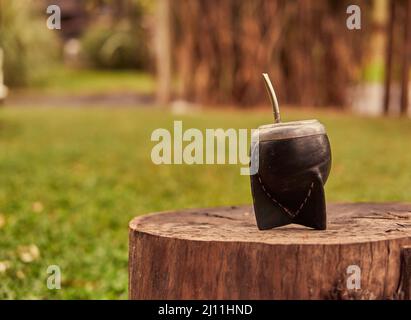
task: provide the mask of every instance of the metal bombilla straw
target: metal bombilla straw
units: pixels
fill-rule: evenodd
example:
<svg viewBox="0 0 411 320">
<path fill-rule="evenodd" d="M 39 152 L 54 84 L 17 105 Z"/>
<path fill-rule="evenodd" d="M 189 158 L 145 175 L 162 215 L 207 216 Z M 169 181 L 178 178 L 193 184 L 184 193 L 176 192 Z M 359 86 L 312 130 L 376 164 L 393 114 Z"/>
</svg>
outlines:
<svg viewBox="0 0 411 320">
<path fill-rule="evenodd" d="M 274 118 L 275 123 L 279 123 L 282 121 L 281 120 L 278 101 L 273 87 L 269 77 L 267 73 L 263 73 L 264 82 L 270 99 L 272 106 L 273 110 Z"/>
</svg>

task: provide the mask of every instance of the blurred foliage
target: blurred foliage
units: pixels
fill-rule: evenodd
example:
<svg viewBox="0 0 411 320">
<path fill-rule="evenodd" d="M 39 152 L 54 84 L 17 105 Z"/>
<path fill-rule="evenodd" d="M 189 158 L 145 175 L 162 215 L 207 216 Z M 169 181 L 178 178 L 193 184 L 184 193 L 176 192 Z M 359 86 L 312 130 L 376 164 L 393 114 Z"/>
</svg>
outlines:
<svg viewBox="0 0 411 320">
<path fill-rule="evenodd" d="M 382 83 L 384 80 L 385 75 L 384 68 L 384 62 L 382 61 L 371 61 L 364 66 L 362 74 L 362 80 L 366 82 L 377 83 Z"/>
<path fill-rule="evenodd" d="M 46 16 L 42 17 L 38 14 L 33 1 L 27 0 L 11 1 L 13 0 L 0 0 L 0 46 L 4 51 L 4 63 L 5 81 L 8 86 L 19 86 L 28 85 L 40 81 L 46 77 L 51 70 L 51 66 L 58 55 L 58 41 L 56 36 L 46 27 Z"/>
<path fill-rule="evenodd" d="M 96 21 L 88 27 L 82 39 L 82 43 L 83 51 L 89 64 L 98 68 L 111 68 L 126 69 L 124 68 L 146 69 L 150 63 L 150 56 L 147 44 L 147 33 L 144 27 L 144 16 L 150 10 L 150 6 L 146 2 L 136 1 L 107 1 L 95 3 L 90 2 L 87 8 L 90 15 L 97 17 Z M 112 16 L 107 16 L 101 15 L 102 5 L 110 10 Z"/>
<path fill-rule="evenodd" d="M 132 8 L 126 14 L 140 14 L 143 12 L 149 14 L 151 14 L 155 11 L 156 1 L 150 0 L 88 0 L 85 4 L 87 12 L 92 12 L 98 10 L 101 6 L 123 8 L 127 8 L 125 9 Z"/>
<path fill-rule="evenodd" d="M 112 27 L 104 24 L 99 24 L 91 25 L 87 30 L 82 40 L 83 53 L 85 54 L 87 61 L 91 66 L 99 68 L 117 68 L 122 69 L 129 68 L 144 69 L 148 66 L 149 56 L 148 50 L 144 38 L 144 33 L 140 30 L 132 26 L 129 22 L 124 20 Z"/>
</svg>

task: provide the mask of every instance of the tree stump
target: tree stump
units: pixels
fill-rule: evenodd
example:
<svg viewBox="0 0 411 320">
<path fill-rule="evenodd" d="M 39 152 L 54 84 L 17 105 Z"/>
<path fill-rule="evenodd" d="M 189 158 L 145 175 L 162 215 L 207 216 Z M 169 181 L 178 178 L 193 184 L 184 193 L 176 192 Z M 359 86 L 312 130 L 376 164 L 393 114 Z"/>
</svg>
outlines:
<svg viewBox="0 0 411 320">
<path fill-rule="evenodd" d="M 332 204 L 328 206 L 328 227 L 326 231 L 317 231 L 294 225 L 263 231 L 257 229 L 253 212 L 250 206 L 197 209 L 153 214 L 135 218 L 130 222 L 129 247 L 129 298 L 134 299 L 411 299 L 411 204 L 381 204 L 359 203 L 355 204 Z"/>
</svg>

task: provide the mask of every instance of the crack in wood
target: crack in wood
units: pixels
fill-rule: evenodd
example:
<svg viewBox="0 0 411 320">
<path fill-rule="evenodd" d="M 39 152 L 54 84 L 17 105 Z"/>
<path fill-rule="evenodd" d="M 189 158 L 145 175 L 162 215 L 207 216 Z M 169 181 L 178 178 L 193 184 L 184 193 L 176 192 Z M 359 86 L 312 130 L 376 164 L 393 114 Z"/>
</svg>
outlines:
<svg viewBox="0 0 411 320">
<path fill-rule="evenodd" d="M 235 220 L 233 221 L 238 220 L 231 217 L 221 215 L 217 214 L 210 213 L 206 212 L 202 213 L 202 214 L 209 217 L 221 218 L 222 219 Z"/>
<path fill-rule="evenodd" d="M 391 212 L 385 212 L 383 213 L 373 213 L 373 215 L 354 216 L 351 218 L 358 219 L 376 219 L 395 220 L 411 220 L 411 212 L 408 214 L 403 214 Z"/>
</svg>

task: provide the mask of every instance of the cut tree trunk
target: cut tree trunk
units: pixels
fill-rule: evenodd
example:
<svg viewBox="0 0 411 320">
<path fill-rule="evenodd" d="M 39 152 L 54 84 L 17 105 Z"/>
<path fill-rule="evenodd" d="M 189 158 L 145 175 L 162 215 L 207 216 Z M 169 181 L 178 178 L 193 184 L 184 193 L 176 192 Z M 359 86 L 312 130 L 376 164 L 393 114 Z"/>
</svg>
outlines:
<svg viewBox="0 0 411 320">
<path fill-rule="evenodd" d="M 332 204 L 328 206 L 328 227 L 326 231 L 317 231 L 294 225 L 263 231 L 257 229 L 251 206 L 198 209 L 153 214 L 136 218 L 130 222 L 129 273 L 129 298 L 134 299 L 410 299 L 411 273 L 411 204 L 381 204 L 360 203 L 356 204 Z"/>
</svg>

